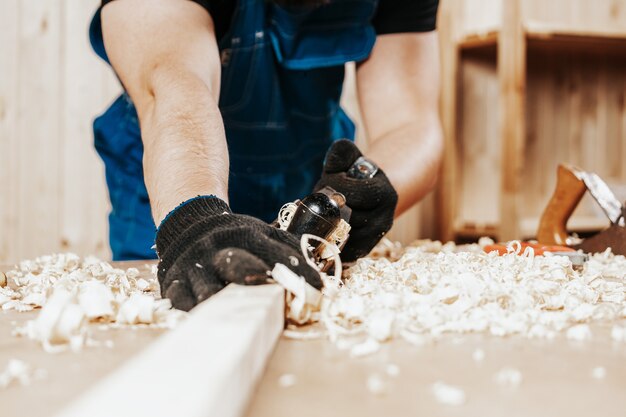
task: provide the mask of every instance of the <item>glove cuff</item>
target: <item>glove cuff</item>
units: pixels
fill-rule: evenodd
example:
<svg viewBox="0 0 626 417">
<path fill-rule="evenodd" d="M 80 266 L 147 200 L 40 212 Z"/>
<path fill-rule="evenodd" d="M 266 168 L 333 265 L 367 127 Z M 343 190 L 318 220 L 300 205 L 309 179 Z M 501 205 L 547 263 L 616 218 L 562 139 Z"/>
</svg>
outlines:
<svg viewBox="0 0 626 417">
<path fill-rule="evenodd" d="M 204 218 L 215 215 L 220 215 L 224 213 L 232 213 L 227 203 L 216 196 L 209 195 L 196 197 L 182 203 L 168 214 L 161 223 L 156 232 L 156 244 L 157 254 L 161 257 L 168 249 L 171 243 L 183 233 L 189 227 Z"/>
</svg>

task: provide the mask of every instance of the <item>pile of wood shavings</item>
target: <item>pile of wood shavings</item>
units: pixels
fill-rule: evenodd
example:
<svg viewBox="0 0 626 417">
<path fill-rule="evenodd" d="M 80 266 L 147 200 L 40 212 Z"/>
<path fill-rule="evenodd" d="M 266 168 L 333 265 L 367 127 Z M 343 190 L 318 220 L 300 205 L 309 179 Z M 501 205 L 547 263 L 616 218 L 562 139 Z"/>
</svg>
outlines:
<svg viewBox="0 0 626 417">
<path fill-rule="evenodd" d="M 626 258 L 606 252 L 592 255 L 581 270 L 575 270 L 568 258 L 559 256 L 534 256 L 532 250 L 516 254 L 514 244 L 509 254 L 502 256 L 482 251 L 482 246 L 493 242 L 484 238 L 479 244 L 461 247 L 424 240 L 405 248 L 386 242 L 366 258 L 361 259 L 345 273 L 345 284 L 326 290 L 320 318 L 332 340 L 340 347 L 350 348 L 356 357 L 375 352 L 379 343 L 397 337 L 419 345 L 448 333 L 485 332 L 498 336 L 521 335 L 530 338 L 553 338 L 561 331 L 573 339 L 584 340 L 592 337 L 588 322 L 613 323 L 613 339 L 622 339 L 622 327 L 616 323 L 626 317 Z"/>
<path fill-rule="evenodd" d="M 28 337 L 41 343 L 47 352 L 56 352 L 70 348 L 76 351 L 93 342 L 89 337 L 89 323 L 101 323 L 100 328 L 117 327 L 140 324 L 163 328 L 173 327 L 184 313 L 171 309 L 170 301 L 159 297 L 155 271 L 147 278 L 141 278 L 136 267 L 124 270 L 113 267 L 108 263 L 93 257 L 82 258 L 70 253 L 46 256 L 21 262 L 16 269 L 7 273 L 8 284 L 0 290 L 0 306 L 5 310 L 27 311 L 42 308 L 37 317 L 14 331 L 15 335 Z"/>
<path fill-rule="evenodd" d="M 30 385 L 34 381 L 40 380 L 47 377 L 47 372 L 41 369 L 34 369 L 28 364 L 20 360 L 15 359 L 11 359 L 4 370 L 0 374 L 0 389 L 4 389 L 14 384 L 18 384 L 24 386 Z"/>
</svg>

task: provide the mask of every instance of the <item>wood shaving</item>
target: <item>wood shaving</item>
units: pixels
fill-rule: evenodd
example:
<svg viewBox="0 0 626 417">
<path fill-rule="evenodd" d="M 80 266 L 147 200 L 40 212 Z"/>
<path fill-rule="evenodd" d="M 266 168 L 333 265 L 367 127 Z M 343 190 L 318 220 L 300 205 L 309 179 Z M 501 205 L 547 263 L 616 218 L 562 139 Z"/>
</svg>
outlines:
<svg viewBox="0 0 626 417">
<path fill-rule="evenodd" d="M 286 316 L 288 320 L 300 324 L 308 323 L 314 319 L 314 313 L 318 312 L 320 308 L 322 293 L 307 283 L 303 277 L 299 276 L 283 264 L 277 263 L 272 270 L 271 275 L 274 280 L 286 290 Z"/>
<path fill-rule="evenodd" d="M 607 373 L 606 369 L 603 367 L 599 366 L 592 368 L 591 375 L 593 379 L 595 379 L 600 380 L 605 378 Z"/>
<path fill-rule="evenodd" d="M 284 374 L 279 377 L 278 383 L 280 387 L 287 388 L 294 386 L 297 382 L 297 377 L 293 374 Z"/>
<path fill-rule="evenodd" d="M 613 325 L 611 332 L 611 335 L 612 339 L 618 342 L 622 342 L 626 343 L 626 326 Z"/>
<path fill-rule="evenodd" d="M 466 400 L 466 394 L 461 388 L 443 383 L 445 382 L 438 381 L 432 385 L 432 391 L 434 396 L 437 401 L 441 404 L 452 406 L 459 406 L 465 404 Z"/>
<path fill-rule="evenodd" d="M 609 323 L 624 319 L 626 308 L 626 257 L 613 255 L 610 250 L 590 256 L 582 268 L 575 270 L 567 257 L 551 255 L 535 256 L 532 250 L 521 251 L 520 242 L 509 245 L 509 253 L 502 256 L 482 251 L 482 247 L 490 243 L 490 239 L 481 239 L 479 244 L 460 246 L 450 243 L 419 241 L 405 248 L 384 240 L 369 256 L 361 259 L 343 274 L 345 281 L 325 281 L 320 319 L 331 341 L 339 344 L 341 339 L 359 336 L 365 344 L 373 340 L 379 343 L 399 337 L 415 345 L 430 343 L 443 335 L 475 332 L 488 333 L 497 336 L 520 335 L 524 337 L 550 339 L 561 333 L 572 339 L 585 341 L 593 337 L 588 323 L 600 322 Z"/>
<path fill-rule="evenodd" d="M 350 353 L 350 356 L 356 358 L 370 355 L 380 350 L 380 344 L 374 339 L 368 339 L 361 343 L 352 346 Z"/>
<path fill-rule="evenodd" d="M 394 364 L 388 364 L 385 369 L 387 375 L 393 377 L 397 377 L 400 373 L 400 369 L 398 365 Z"/>
<path fill-rule="evenodd" d="M 324 337 L 326 335 L 321 331 L 312 330 L 310 331 L 305 331 L 290 329 L 289 328 L 283 331 L 283 337 L 288 339 L 299 340 L 318 340 Z"/>
<path fill-rule="evenodd" d="M 24 386 L 30 385 L 34 381 L 45 379 L 47 376 L 47 371 L 40 369 L 34 369 L 27 363 L 17 359 L 10 359 L 4 371 L 0 375 L 0 389 L 4 389 L 12 385 L 17 384 Z"/>
<path fill-rule="evenodd" d="M 0 287 L 5 287 L 7 284 L 7 279 L 6 275 L 2 272 L 0 270 Z"/>
<path fill-rule="evenodd" d="M 514 388 L 520 385 L 522 381 L 522 373 L 518 369 L 507 367 L 501 369 L 495 374 L 493 378 L 495 383 L 499 385 Z"/>
<path fill-rule="evenodd" d="M 576 325 L 568 329 L 566 335 L 568 339 L 580 341 L 590 340 L 592 338 L 592 334 L 591 330 L 588 325 L 584 324 L 580 325 Z"/>
<path fill-rule="evenodd" d="M 3 309 L 13 309 L 19 311 L 41 309 L 37 317 L 14 331 L 15 335 L 27 337 L 40 342 L 47 352 L 57 352 L 69 349 L 78 351 L 89 342 L 89 323 L 98 323 L 101 329 L 140 324 L 163 328 L 171 328 L 185 314 L 177 310 L 172 310 L 169 300 L 161 300 L 158 293 L 158 283 L 154 268 L 150 277 L 141 278 L 138 268 L 118 269 L 94 257 L 81 258 L 74 254 L 67 253 L 47 256 L 21 262 L 15 269 L 6 273 L 11 285 L 0 289 L 0 304 Z"/>
<path fill-rule="evenodd" d="M 485 354 L 484 350 L 480 349 L 476 349 L 472 354 L 472 359 L 476 362 L 482 362 L 485 358 Z"/>
<path fill-rule="evenodd" d="M 388 388 L 387 382 L 378 374 L 373 374 L 368 376 L 366 383 L 366 386 L 369 392 L 376 395 L 381 395 L 387 392 Z"/>
</svg>

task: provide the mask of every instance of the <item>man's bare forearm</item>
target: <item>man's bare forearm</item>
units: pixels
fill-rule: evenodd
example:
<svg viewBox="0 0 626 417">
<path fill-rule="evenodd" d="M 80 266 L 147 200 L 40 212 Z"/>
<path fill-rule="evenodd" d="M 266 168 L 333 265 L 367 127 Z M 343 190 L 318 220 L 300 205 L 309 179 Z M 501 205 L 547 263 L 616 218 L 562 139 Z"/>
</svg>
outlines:
<svg viewBox="0 0 626 417">
<path fill-rule="evenodd" d="M 443 138 L 439 114 L 439 60 L 437 36 L 435 32 L 414 34 L 410 33 L 379 36 L 370 58 L 357 67 L 357 83 L 360 102 L 365 124 L 371 142 L 367 153 L 385 172 L 398 194 L 398 202 L 395 214 L 400 215 L 420 200 L 434 188 L 443 154 Z"/>
<path fill-rule="evenodd" d="M 168 75 L 160 76 L 161 80 L 155 81 L 153 98 L 139 114 L 144 148 L 144 176 L 151 203 L 154 220 L 158 225 L 168 213 L 180 203 L 196 196 L 212 194 L 227 201 L 228 172 L 229 164 L 224 129 L 216 98 L 203 82 L 192 74 L 174 73 Z"/>
<path fill-rule="evenodd" d="M 438 116 L 418 116 L 414 122 L 402 126 L 373 141 L 369 146 L 367 155 L 383 169 L 398 194 L 398 202 L 395 213 L 399 216 L 418 202 L 435 188 L 443 152 L 442 132 Z"/>
<path fill-rule="evenodd" d="M 196 3 L 183 0 L 118 0 L 103 7 L 102 18 L 104 42 L 110 61 L 137 109 L 144 148 L 144 175 L 154 219 L 157 226 L 169 212 L 182 202 L 199 195 L 213 194 L 227 201 L 228 155 L 223 123 L 218 107 L 221 67 L 213 22 L 207 11 Z"/>
</svg>

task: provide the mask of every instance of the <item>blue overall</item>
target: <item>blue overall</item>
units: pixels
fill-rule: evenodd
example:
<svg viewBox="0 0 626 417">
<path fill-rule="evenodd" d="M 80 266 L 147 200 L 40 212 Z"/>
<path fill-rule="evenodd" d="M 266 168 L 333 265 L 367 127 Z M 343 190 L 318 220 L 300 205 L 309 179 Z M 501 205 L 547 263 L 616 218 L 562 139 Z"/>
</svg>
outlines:
<svg viewBox="0 0 626 417">
<path fill-rule="evenodd" d="M 334 140 L 354 137 L 354 126 L 339 104 L 344 74 L 344 63 L 363 60 L 371 53 L 376 36 L 370 23 L 377 5 L 377 0 L 332 0 L 320 7 L 286 8 L 264 0 L 239 0 L 228 32 L 219 42 L 222 61 L 220 108 L 224 123 L 230 159 L 229 193 L 230 205 L 234 212 L 247 214 L 269 221 L 274 220 L 281 205 L 310 193 L 321 172 L 325 152 Z M 155 229 L 143 176 L 142 159 L 143 150 L 136 111 L 127 94 L 123 94 L 94 122 L 95 146 L 104 162 L 112 209 L 109 217 L 111 249 L 115 260 L 155 258 L 153 246 Z M 98 11 L 89 29 L 93 49 L 106 61 Z"/>
</svg>

